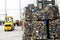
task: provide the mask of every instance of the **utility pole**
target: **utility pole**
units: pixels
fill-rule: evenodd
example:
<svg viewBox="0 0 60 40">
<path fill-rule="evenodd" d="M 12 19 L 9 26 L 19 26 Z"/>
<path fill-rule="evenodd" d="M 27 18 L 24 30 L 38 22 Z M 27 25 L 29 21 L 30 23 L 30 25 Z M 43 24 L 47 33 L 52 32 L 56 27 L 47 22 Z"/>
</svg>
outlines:
<svg viewBox="0 0 60 40">
<path fill-rule="evenodd" d="M 22 18 L 21 15 L 21 0 L 19 0 L 19 8 L 20 16 L 20 20 Z"/>
<path fill-rule="evenodd" d="M 7 9 L 6 0 L 5 1 L 5 13 L 7 17 Z"/>
</svg>

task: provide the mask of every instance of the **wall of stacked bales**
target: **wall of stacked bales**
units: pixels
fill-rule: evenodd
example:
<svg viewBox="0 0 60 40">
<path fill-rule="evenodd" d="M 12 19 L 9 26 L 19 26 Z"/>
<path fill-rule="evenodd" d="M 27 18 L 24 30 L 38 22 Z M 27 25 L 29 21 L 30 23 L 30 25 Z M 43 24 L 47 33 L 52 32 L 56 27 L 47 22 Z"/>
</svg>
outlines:
<svg viewBox="0 0 60 40">
<path fill-rule="evenodd" d="M 57 8 L 54 4 L 54 6 L 48 6 L 40 11 L 38 7 L 34 6 L 33 4 L 29 4 L 28 7 L 25 7 L 25 11 L 24 15 L 25 13 L 24 18 L 25 22 L 24 20 L 24 27 L 23 25 L 24 31 L 24 33 L 23 40 L 33 40 L 44 39 L 48 39 L 47 34 L 47 27 L 46 27 L 48 24 L 49 31 L 50 39 L 53 38 L 51 39 L 59 38 L 59 34 L 60 36 L 59 32 L 60 30 L 59 29 L 60 27 L 57 25 L 59 25 L 58 21 L 59 22 L 58 16 L 59 16 L 58 6 Z M 49 26 L 48 23 L 46 26 L 47 21 L 46 23 L 46 20 L 49 20 Z"/>
</svg>

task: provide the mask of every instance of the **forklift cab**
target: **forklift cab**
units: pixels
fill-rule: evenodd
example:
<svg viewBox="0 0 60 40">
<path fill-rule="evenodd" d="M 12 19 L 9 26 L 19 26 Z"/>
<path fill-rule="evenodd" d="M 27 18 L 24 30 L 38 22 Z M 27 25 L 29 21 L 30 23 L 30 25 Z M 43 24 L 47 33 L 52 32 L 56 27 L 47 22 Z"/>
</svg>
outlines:
<svg viewBox="0 0 60 40">
<path fill-rule="evenodd" d="M 4 30 L 6 31 L 10 30 L 14 30 L 14 27 L 13 20 L 12 16 L 7 16 L 5 17 L 4 26 Z"/>
</svg>

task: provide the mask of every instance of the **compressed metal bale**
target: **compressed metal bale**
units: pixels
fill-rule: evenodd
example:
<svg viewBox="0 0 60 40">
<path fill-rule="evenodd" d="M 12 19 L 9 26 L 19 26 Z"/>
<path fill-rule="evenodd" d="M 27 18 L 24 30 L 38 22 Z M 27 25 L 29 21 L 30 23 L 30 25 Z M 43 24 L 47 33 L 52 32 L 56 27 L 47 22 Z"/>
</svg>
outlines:
<svg viewBox="0 0 60 40">
<path fill-rule="evenodd" d="M 47 39 L 45 38 L 47 34 L 46 33 L 46 29 L 42 29 L 46 27 L 45 25 L 47 25 L 43 23 L 45 22 L 41 21 L 33 21 L 34 26 L 34 30 L 35 30 L 33 33 L 33 39 L 35 36 L 35 40 L 36 39 L 41 37 L 41 39 L 45 39 L 43 38 Z M 38 31 L 38 33 L 35 32 Z M 38 36 L 38 37 L 37 38 L 37 36 Z"/>
<path fill-rule="evenodd" d="M 25 36 L 24 35 L 23 40 L 31 40 L 31 37 Z"/>
<path fill-rule="evenodd" d="M 52 39 L 57 38 L 59 37 L 58 34 L 59 33 L 58 30 L 58 26 L 57 25 L 58 19 L 56 20 L 50 21 L 49 26 L 50 31 L 49 29 L 50 34 L 50 38 L 54 38 Z"/>
<path fill-rule="evenodd" d="M 27 21 L 29 22 L 25 22 L 25 29 L 24 34 L 30 36 L 28 35 L 32 36 L 33 29 L 31 21 Z"/>
<path fill-rule="evenodd" d="M 35 10 L 35 7 L 32 6 L 28 6 L 28 8 L 25 14 L 26 21 L 31 21 L 31 23 L 28 22 L 25 26 L 26 31 L 28 29 L 29 31 L 28 32 L 30 32 L 31 31 L 32 34 L 33 34 L 32 36 L 35 36 L 36 37 L 36 30 L 38 30 L 39 31 L 39 34 L 37 35 L 38 36 L 40 37 L 41 35 L 42 39 L 45 39 L 46 36 L 46 39 L 47 39 L 47 33 L 46 33 L 47 28 L 46 28 L 46 20 L 54 20 L 49 22 L 49 33 L 50 33 L 50 38 L 57 38 L 58 35 L 57 33 L 59 33 L 57 31 L 58 28 L 57 28 L 57 24 L 56 24 L 57 23 L 56 20 L 53 19 L 56 19 L 58 17 L 58 13 L 60 13 L 58 12 L 58 7 L 55 6 L 50 6 L 50 7 L 48 6 L 46 8 L 40 11 L 38 10 L 38 11 Z M 28 24 L 32 24 L 32 26 L 31 25 L 28 25 Z M 43 20 L 44 20 L 44 21 Z M 26 32 L 27 33 L 27 32 Z M 41 34 L 40 34 L 41 33 Z M 42 35 L 43 34 L 43 35 Z"/>
</svg>

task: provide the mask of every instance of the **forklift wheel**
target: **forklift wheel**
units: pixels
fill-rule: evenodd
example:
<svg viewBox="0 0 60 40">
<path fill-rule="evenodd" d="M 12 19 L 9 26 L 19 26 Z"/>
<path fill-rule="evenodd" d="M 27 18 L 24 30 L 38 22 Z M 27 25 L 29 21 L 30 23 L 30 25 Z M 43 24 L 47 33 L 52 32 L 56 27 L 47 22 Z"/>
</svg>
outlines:
<svg viewBox="0 0 60 40">
<path fill-rule="evenodd" d="M 13 28 L 12 31 L 14 30 Z"/>
<path fill-rule="evenodd" d="M 7 31 L 5 30 L 4 30 L 5 32 Z"/>
<path fill-rule="evenodd" d="M 13 31 L 15 29 L 13 28 L 10 30 Z"/>
</svg>

